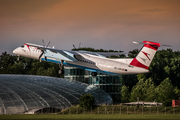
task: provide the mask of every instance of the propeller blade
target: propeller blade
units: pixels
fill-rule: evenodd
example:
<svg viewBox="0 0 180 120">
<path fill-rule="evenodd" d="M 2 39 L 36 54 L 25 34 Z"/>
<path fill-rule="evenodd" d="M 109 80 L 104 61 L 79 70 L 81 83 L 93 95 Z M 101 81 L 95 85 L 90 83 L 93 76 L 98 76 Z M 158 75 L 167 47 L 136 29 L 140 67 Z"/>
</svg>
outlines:
<svg viewBox="0 0 180 120">
<path fill-rule="evenodd" d="M 44 53 L 43 51 L 39 57 L 39 60 L 41 60 L 41 58 Z"/>
<path fill-rule="evenodd" d="M 81 43 L 80 41 L 78 49 L 79 47 L 80 49 Z"/>
<path fill-rule="evenodd" d="M 48 44 L 46 47 L 47 48 L 49 46 L 50 42 L 50 40 Z"/>
<path fill-rule="evenodd" d="M 74 49 L 76 49 L 75 45 L 73 44 Z"/>
<path fill-rule="evenodd" d="M 164 45 L 160 45 L 162 46 L 169 47 L 173 47 L 171 45 L 167 45 L 163 44 Z"/>
<path fill-rule="evenodd" d="M 134 44 L 145 44 L 143 42 L 139 42 L 133 41 Z"/>
<path fill-rule="evenodd" d="M 42 40 L 43 44 L 43 47 L 45 47 L 43 38 Z"/>
</svg>

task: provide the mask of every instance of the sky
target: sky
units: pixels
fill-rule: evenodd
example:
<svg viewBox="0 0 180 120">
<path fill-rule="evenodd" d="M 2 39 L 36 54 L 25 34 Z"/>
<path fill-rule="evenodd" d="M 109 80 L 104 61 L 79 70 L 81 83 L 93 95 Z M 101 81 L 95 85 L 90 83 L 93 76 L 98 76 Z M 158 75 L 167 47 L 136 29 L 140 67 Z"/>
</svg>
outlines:
<svg viewBox="0 0 180 120">
<path fill-rule="evenodd" d="M 43 44 L 41 39 L 44 39 L 45 43 L 51 42 L 50 47 L 54 45 L 56 49 L 70 50 L 73 48 L 72 44 L 78 47 L 81 41 L 81 47 L 91 47 L 96 49 L 117 50 L 121 50 L 127 52 L 134 49 L 140 48 L 143 46 L 134 44 L 131 41 L 137 41 L 141 42 L 147 40 L 161 43 L 171 45 L 174 51 L 180 50 L 180 0 L 0 0 L 0 53 L 7 51 L 10 55 L 14 49 L 25 43 Z M 168 49 L 165 47 L 161 47 L 161 49 Z"/>
</svg>

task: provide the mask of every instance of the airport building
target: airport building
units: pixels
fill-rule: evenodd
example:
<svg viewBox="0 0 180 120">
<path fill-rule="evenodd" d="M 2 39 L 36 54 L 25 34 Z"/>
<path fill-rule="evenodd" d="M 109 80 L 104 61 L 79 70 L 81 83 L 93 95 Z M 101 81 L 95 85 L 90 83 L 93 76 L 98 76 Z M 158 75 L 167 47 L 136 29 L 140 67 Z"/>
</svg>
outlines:
<svg viewBox="0 0 180 120">
<path fill-rule="evenodd" d="M 85 94 L 89 93 L 95 97 L 95 104 L 112 104 L 112 100 L 111 96 L 102 90 L 92 85 L 90 85 L 77 81 L 73 80 L 69 80 L 60 78 L 43 76 L 29 75 L 18 75 L 0 74 L 0 114 L 19 114 L 32 112 L 33 113 L 36 111 L 42 111 L 47 110 L 44 112 L 52 112 L 56 111 L 56 112 L 67 108 L 73 105 L 75 105 L 79 104 L 79 99 L 83 93 Z"/>
<path fill-rule="evenodd" d="M 64 67 L 64 78 L 67 79 L 71 80 L 78 81 L 92 85 L 96 86 L 96 87 L 101 89 L 107 93 L 111 96 L 113 100 L 113 104 L 119 104 L 121 101 L 121 91 L 122 83 L 122 79 L 120 75 L 109 75 L 105 74 L 97 73 L 97 76 L 92 76 L 90 71 L 87 71 L 79 68 L 73 67 Z"/>
</svg>

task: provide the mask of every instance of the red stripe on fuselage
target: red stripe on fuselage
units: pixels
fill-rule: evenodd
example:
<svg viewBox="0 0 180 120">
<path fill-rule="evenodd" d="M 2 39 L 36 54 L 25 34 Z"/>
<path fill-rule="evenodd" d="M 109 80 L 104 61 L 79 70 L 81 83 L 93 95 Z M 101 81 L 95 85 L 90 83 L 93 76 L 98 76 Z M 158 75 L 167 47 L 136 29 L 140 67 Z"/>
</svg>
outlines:
<svg viewBox="0 0 180 120">
<path fill-rule="evenodd" d="M 130 64 L 130 65 L 143 68 L 148 69 L 149 67 L 144 65 L 137 60 L 135 57 Z"/>
</svg>

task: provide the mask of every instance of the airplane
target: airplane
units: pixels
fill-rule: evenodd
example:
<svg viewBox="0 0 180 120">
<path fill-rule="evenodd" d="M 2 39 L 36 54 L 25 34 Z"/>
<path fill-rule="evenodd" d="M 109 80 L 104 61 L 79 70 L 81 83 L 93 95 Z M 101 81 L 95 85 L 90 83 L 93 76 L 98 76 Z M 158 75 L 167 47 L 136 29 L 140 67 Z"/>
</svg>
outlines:
<svg viewBox="0 0 180 120">
<path fill-rule="evenodd" d="M 120 75 L 131 74 L 148 73 L 149 71 L 148 69 L 152 61 L 157 50 L 161 45 L 160 43 L 148 41 L 144 41 L 140 44 L 144 44 L 142 48 L 138 54 L 135 58 L 123 58 L 113 59 L 105 57 L 107 56 L 111 56 L 119 54 L 119 55 L 123 53 L 115 53 L 105 52 L 107 53 L 99 52 L 78 51 L 59 50 L 52 47 L 45 46 L 29 43 L 24 43 L 24 45 L 15 49 L 13 52 L 15 55 L 26 57 L 43 61 L 51 62 L 59 64 L 60 70 L 59 69 L 59 74 L 63 74 L 63 66 L 71 66 L 81 68 L 92 72 L 91 75 L 93 76 L 97 76 L 97 72 L 115 75 L 122 74 Z M 132 42 L 138 44 L 140 43 L 137 42 Z"/>
</svg>

